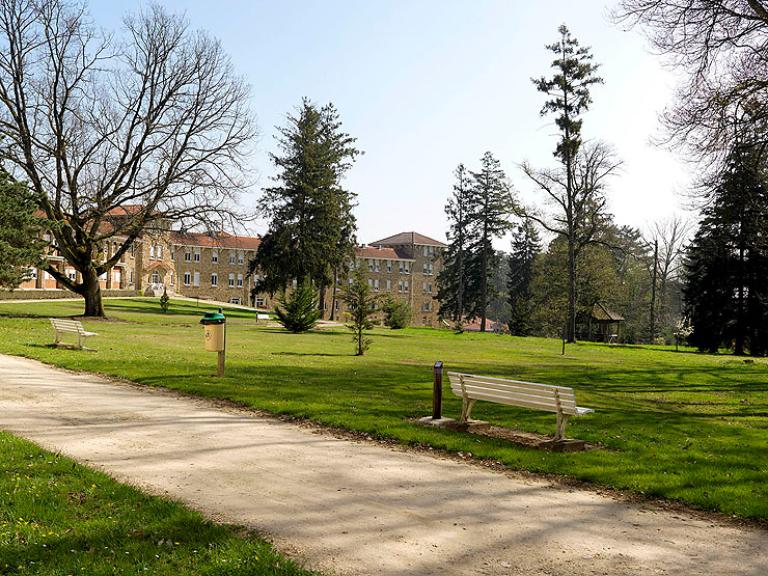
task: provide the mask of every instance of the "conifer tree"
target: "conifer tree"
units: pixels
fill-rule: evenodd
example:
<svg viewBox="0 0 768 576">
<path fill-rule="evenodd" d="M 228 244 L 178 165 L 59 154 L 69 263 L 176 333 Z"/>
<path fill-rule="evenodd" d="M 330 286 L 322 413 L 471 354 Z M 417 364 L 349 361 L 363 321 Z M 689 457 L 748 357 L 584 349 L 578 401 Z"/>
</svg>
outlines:
<svg viewBox="0 0 768 576">
<path fill-rule="evenodd" d="M 508 218 L 513 209 L 514 202 L 511 190 L 499 162 L 490 152 L 486 152 L 481 160 L 481 169 L 477 172 L 471 172 L 472 184 L 469 204 L 471 211 L 469 217 L 470 225 L 475 232 L 475 237 L 469 247 L 470 251 L 469 261 L 476 284 L 476 298 L 472 301 L 471 316 L 480 316 L 482 333 L 486 330 L 487 309 L 491 295 L 489 290 L 490 280 L 499 262 L 498 255 L 493 246 L 493 240 L 504 234 L 511 226 Z"/>
<path fill-rule="evenodd" d="M 476 227 L 471 217 L 473 209 L 473 199 L 470 174 L 462 163 L 454 171 L 455 180 L 453 191 L 446 204 L 445 211 L 449 221 L 448 246 L 443 255 L 443 268 L 437 279 L 441 316 L 453 319 L 457 331 L 462 331 L 462 322 L 467 310 L 473 310 L 476 297 L 476 282 L 471 282 L 473 264 L 469 250 L 476 241 Z"/>
<path fill-rule="evenodd" d="M 541 251 L 541 243 L 539 234 L 532 220 L 526 218 L 515 228 L 512 239 L 512 249 L 509 258 L 508 297 L 511 311 L 511 317 L 509 322 L 510 334 L 518 336 L 529 336 L 532 331 L 532 318 L 533 308 L 531 284 L 533 273 L 534 260 Z"/>
<path fill-rule="evenodd" d="M 0 287 L 14 289 L 29 277 L 29 267 L 41 263 L 41 257 L 45 243 L 41 240 L 42 232 L 41 219 L 35 216 L 36 200 L 25 184 L 18 182 L 0 166 Z"/>
<path fill-rule="evenodd" d="M 264 190 L 263 212 L 271 218 L 269 228 L 250 267 L 252 273 L 258 271 L 261 277 L 254 290 L 272 293 L 287 287 L 292 280 L 314 283 L 320 290 L 319 308 L 324 309 L 325 291 L 344 270 L 353 256 L 356 222 L 352 212 L 356 195 L 342 187 L 342 179 L 361 152 L 355 147 L 356 139 L 343 132 L 338 112 L 332 103 L 319 107 L 305 97 L 295 116 L 288 114 L 286 126 L 278 128 L 278 142 L 280 153 L 270 156 L 279 173 L 274 178 L 276 185 Z"/>
<path fill-rule="evenodd" d="M 685 265 L 685 284 L 684 291 L 687 314 L 694 329 L 688 341 L 701 350 L 714 353 L 721 347 L 732 348 L 735 354 L 765 355 L 768 351 L 768 259 L 768 172 L 765 158 L 756 147 L 737 145 L 732 151 L 718 186 L 713 191 L 699 228 L 689 249 Z"/>
<path fill-rule="evenodd" d="M 352 276 L 351 282 L 343 292 L 342 297 L 347 309 L 346 313 L 349 320 L 347 326 L 353 333 L 353 339 L 355 343 L 357 356 L 363 356 L 370 346 L 371 340 L 365 336 L 366 331 L 371 330 L 374 326 L 372 317 L 376 311 L 376 307 L 379 301 L 379 297 L 373 294 L 362 270 L 357 269 Z"/>
<path fill-rule="evenodd" d="M 593 85 L 604 83 L 596 73 L 599 66 L 593 63 L 589 48 L 580 46 L 564 24 L 559 29 L 560 39 L 546 48 L 557 56 L 552 64 L 554 71 L 552 76 L 532 80 L 536 88 L 549 98 L 539 113 L 543 116 L 554 114 L 560 137 L 553 155 L 561 162 L 561 171 L 537 170 L 524 163 L 524 172 L 555 204 L 560 212 L 551 223 L 530 213 L 526 214 L 550 231 L 562 236 L 567 240 L 568 262 L 566 337 L 568 342 L 576 341 L 576 272 L 579 246 L 588 244 L 592 220 L 598 220 L 605 202 L 597 194 L 601 181 L 618 166 L 605 146 L 597 145 L 586 151 L 582 150 L 582 117 L 592 102 L 590 90 Z"/>
</svg>

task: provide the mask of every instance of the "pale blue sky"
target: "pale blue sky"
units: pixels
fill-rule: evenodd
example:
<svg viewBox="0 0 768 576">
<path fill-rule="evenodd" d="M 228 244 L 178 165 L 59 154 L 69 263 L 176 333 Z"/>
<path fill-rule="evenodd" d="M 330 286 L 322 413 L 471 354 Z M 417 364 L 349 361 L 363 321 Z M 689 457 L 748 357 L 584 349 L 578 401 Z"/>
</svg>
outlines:
<svg viewBox="0 0 768 576">
<path fill-rule="evenodd" d="M 584 121 L 585 137 L 602 139 L 614 145 L 626 165 L 610 190 L 610 205 L 619 223 L 642 227 L 651 220 L 668 217 L 685 203 L 678 194 L 688 187 L 688 169 L 679 158 L 648 143 L 658 132 L 657 114 L 671 98 L 675 76 L 662 68 L 661 60 L 647 50 L 647 43 L 637 31 L 624 32 L 608 21 L 609 0 L 222 0 L 167 0 L 161 4 L 186 14 L 193 27 L 206 29 L 220 39 L 240 72 L 252 86 L 253 107 L 262 136 L 252 162 L 259 172 L 259 186 L 267 185 L 273 172 L 267 154 L 273 147 L 274 128 L 305 94 L 319 103 L 335 102 L 347 130 L 366 153 L 348 175 L 347 186 L 358 193 L 359 240 L 366 243 L 402 230 L 416 230 L 444 241 L 446 227 L 443 206 L 452 186 L 452 169 L 461 161 L 473 168 L 486 149 L 498 156 L 522 198 L 533 198 L 532 187 L 521 175 L 517 164 L 526 159 L 539 166 L 551 165 L 556 132 L 551 121 L 537 116 L 543 100 L 529 78 L 548 73 L 552 56 L 543 47 L 556 39 L 558 26 L 565 22 L 582 44 L 591 46 L 606 83 L 594 90 L 594 104 Z M 108 29 L 119 25 L 121 16 L 142 6 L 138 0 L 102 0 L 90 4 L 94 18 Z M 248 194 L 248 203 L 257 203 L 258 189 Z M 263 222 L 254 231 L 265 232 Z"/>
</svg>

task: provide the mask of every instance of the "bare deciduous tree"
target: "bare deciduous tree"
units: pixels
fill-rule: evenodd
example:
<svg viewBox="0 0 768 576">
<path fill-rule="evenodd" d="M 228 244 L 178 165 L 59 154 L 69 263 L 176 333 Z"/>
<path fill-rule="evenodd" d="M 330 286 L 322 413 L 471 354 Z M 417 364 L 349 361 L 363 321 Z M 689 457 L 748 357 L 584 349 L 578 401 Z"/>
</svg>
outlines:
<svg viewBox="0 0 768 576">
<path fill-rule="evenodd" d="M 686 74 L 686 78 L 679 88 L 675 103 L 666 110 L 664 117 L 669 144 L 684 146 L 698 160 L 705 160 L 717 167 L 730 149 L 730 144 L 736 139 L 753 141 L 757 127 L 763 146 L 768 146 L 768 37 L 768 2 L 761 0 L 623 0 L 614 15 L 616 20 L 629 26 L 642 25 L 654 47 L 671 59 L 674 64 Z"/>
<path fill-rule="evenodd" d="M 599 241 L 599 234 L 604 228 L 609 217 L 606 211 L 606 199 L 604 194 L 607 181 L 622 165 L 610 147 L 602 143 L 589 143 L 581 146 L 572 167 L 572 176 L 568 178 L 566 166 L 555 169 L 535 169 L 527 163 L 522 164 L 523 172 L 544 194 L 547 201 L 554 208 L 549 214 L 519 206 L 515 207 L 518 216 L 532 220 L 548 231 L 564 238 L 568 247 L 568 306 L 566 330 L 566 339 L 570 342 L 575 341 L 577 260 L 582 250 L 587 246 Z"/>
<path fill-rule="evenodd" d="M 652 293 L 650 305 L 650 316 L 649 329 L 651 342 L 655 339 L 659 323 L 671 325 L 679 319 L 673 317 L 673 312 L 670 300 L 670 285 L 678 279 L 678 275 L 682 265 L 682 259 L 686 243 L 689 239 L 691 228 L 690 222 L 678 217 L 667 219 L 653 223 L 643 238 L 648 246 L 652 247 L 653 255 L 649 263 L 649 274 L 651 278 L 651 287 Z"/>
<path fill-rule="evenodd" d="M 46 270 L 66 287 L 84 297 L 86 316 L 103 316 L 99 276 L 112 268 L 142 232 L 162 227 L 170 221 L 219 225 L 233 213 L 234 199 L 246 182 L 248 172 L 244 160 L 256 131 L 248 106 L 249 88 L 235 73 L 219 42 L 201 32 L 190 30 L 186 21 L 155 5 L 124 20 L 124 33 L 118 37 L 104 33 L 90 21 L 85 4 L 63 0 L 0 0 L 0 134 L 0 159 L 29 181 L 50 224 L 50 231 L 62 255 L 82 275 L 82 282 L 74 281 L 50 264 Z M 108 257 L 100 248 L 108 240 L 119 245 Z"/>
</svg>

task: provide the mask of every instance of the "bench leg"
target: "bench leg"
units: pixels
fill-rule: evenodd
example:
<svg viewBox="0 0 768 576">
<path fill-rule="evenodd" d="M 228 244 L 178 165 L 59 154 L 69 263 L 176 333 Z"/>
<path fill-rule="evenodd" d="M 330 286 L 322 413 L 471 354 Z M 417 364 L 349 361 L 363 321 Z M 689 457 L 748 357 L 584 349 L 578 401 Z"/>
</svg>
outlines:
<svg viewBox="0 0 768 576">
<path fill-rule="evenodd" d="M 569 417 L 570 416 L 559 412 L 557 414 L 557 428 L 554 440 L 563 440 L 565 437 L 565 430 Z"/>
<path fill-rule="evenodd" d="M 55 330 L 54 346 L 58 346 L 60 343 L 61 337 L 59 332 Z"/>
<path fill-rule="evenodd" d="M 469 419 L 473 408 L 476 401 L 465 397 L 462 404 L 462 410 L 460 420 L 461 423 L 466 423 Z"/>
</svg>

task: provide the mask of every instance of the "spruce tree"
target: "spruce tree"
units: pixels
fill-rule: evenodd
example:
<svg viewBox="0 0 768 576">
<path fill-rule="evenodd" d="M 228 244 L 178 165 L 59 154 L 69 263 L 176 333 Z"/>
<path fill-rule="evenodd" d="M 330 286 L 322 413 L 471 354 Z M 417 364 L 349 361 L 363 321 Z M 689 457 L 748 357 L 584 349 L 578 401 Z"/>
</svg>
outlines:
<svg viewBox="0 0 768 576">
<path fill-rule="evenodd" d="M 554 152 L 562 167 L 561 173 L 535 170 L 524 165 L 525 174 L 552 198 L 563 212 L 557 216 L 557 233 L 565 237 L 568 243 L 568 265 L 566 337 L 569 343 L 575 341 L 577 264 L 579 227 L 585 220 L 584 214 L 580 214 L 591 194 L 591 182 L 598 182 L 595 176 L 614 163 L 604 154 L 596 155 L 593 151 L 580 155 L 582 144 L 582 117 L 592 102 L 590 90 L 593 85 L 604 83 L 596 73 L 599 66 L 592 62 L 593 57 L 588 47 L 582 47 L 564 24 L 559 29 L 560 37 L 557 42 L 545 47 L 556 56 L 552 64 L 553 76 L 532 79 L 537 90 L 545 94 L 548 98 L 540 112 L 542 116 L 554 114 L 560 137 Z M 606 156 L 607 166 L 590 166 L 590 161 L 601 160 L 599 156 Z M 588 171 L 593 172 L 592 177 L 584 173 Z M 599 147 L 593 149 L 600 152 Z"/>
<path fill-rule="evenodd" d="M 343 178 L 361 152 L 355 146 L 356 139 L 343 132 L 338 112 L 332 104 L 319 107 L 305 97 L 296 115 L 288 115 L 286 126 L 278 128 L 277 140 L 280 152 L 270 156 L 279 173 L 274 177 L 276 185 L 264 190 L 263 211 L 271 218 L 269 228 L 250 267 L 252 273 L 258 271 L 260 278 L 254 289 L 273 293 L 287 287 L 292 280 L 314 283 L 320 290 L 319 307 L 323 310 L 326 289 L 344 272 L 353 255 L 356 223 L 352 212 L 356 195 L 342 187 Z"/>
<path fill-rule="evenodd" d="M 453 320 L 457 331 L 462 332 L 462 322 L 467 310 L 472 310 L 477 296 L 476 291 L 477 283 L 471 282 L 473 265 L 469 252 L 470 246 L 476 242 L 476 226 L 471 217 L 473 210 L 473 198 L 470 174 L 462 163 L 454 171 L 455 180 L 453 191 L 446 204 L 445 211 L 449 221 L 448 246 L 443 255 L 443 268 L 437 279 L 440 314 Z"/>
<path fill-rule="evenodd" d="M 736 145 L 729 156 L 728 162 L 704 212 L 700 226 L 688 251 L 685 267 L 685 284 L 684 291 L 687 313 L 693 329 L 688 341 L 701 350 L 714 353 L 721 347 L 732 348 L 735 354 L 765 355 L 768 350 L 768 258 L 768 172 L 766 160 L 758 148 L 745 145 Z"/>
<path fill-rule="evenodd" d="M 351 283 L 347 286 L 342 295 L 342 299 L 347 308 L 346 314 L 349 321 L 347 326 L 353 333 L 356 351 L 356 356 L 363 356 L 370 346 L 371 340 L 365 336 L 366 331 L 371 330 L 374 325 L 372 318 L 376 311 L 376 307 L 379 302 L 379 297 L 371 293 L 371 289 L 362 270 L 358 269 L 353 273 Z"/>
<path fill-rule="evenodd" d="M 513 233 L 511 251 L 509 259 L 508 296 L 511 312 L 511 317 L 509 322 L 510 334 L 518 336 L 527 336 L 531 334 L 533 327 L 532 323 L 533 303 L 531 284 L 533 274 L 534 260 L 541 251 L 541 241 L 537 230 L 533 222 L 529 219 L 525 219 L 515 229 Z"/>
<path fill-rule="evenodd" d="M 42 239 L 42 220 L 35 215 L 36 200 L 25 184 L 18 182 L 0 165 L 0 287 L 13 289 L 29 278 L 29 268 L 41 264 L 42 254 L 45 244 Z"/>
<path fill-rule="evenodd" d="M 469 247 L 469 267 L 474 281 L 468 284 L 476 295 L 470 312 L 472 316 L 480 317 L 482 333 L 486 330 L 487 309 L 491 295 L 489 288 L 494 271 L 499 263 L 498 255 L 493 246 L 493 240 L 504 234 L 511 226 L 508 218 L 513 209 L 513 197 L 504 172 L 501 168 L 500 163 L 490 152 L 486 152 L 481 160 L 481 169 L 477 172 L 471 172 L 472 184 L 469 204 L 471 211 L 469 218 L 470 224 L 475 232 L 475 237 Z"/>
</svg>

